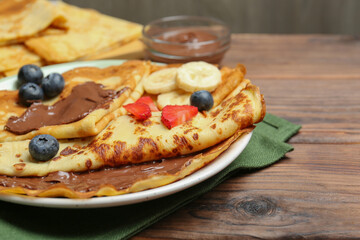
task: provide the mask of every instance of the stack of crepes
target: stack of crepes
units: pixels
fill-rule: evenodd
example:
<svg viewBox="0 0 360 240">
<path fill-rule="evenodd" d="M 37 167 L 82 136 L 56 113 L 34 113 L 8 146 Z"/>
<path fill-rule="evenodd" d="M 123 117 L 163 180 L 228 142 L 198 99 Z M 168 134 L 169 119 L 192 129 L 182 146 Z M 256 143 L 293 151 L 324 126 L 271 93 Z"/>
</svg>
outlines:
<svg viewBox="0 0 360 240">
<path fill-rule="evenodd" d="M 76 60 L 89 60 L 106 58 L 123 53 L 125 48 L 140 47 L 138 39 L 141 35 L 142 25 L 101 14 L 93 10 L 80 8 L 60 2 L 54 4 L 44 0 L 0 0 L 0 78 L 17 74 L 19 68 L 26 64 L 35 64 L 41 66 L 52 64 L 68 62 Z"/>
<path fill-rule="evenodd" d="M 266 109 L 263 97 L 257 87 L 244 77 L 246 70 L 241 64 L 234 68 L 223 67 L 218 69 L 212 65 L 213 72 L 198 70 L 196 74 L 187 69 L 191 79 L 208 79 L 218 73 L 219 81 L 214 89 L 210 90 L 215 104 L 210 110 L 198 112 L 193 118 L 169 129 L 163 122 L 164 110 L 168 105 L 189 106 L 189 92 L 180 90 L 179 83 L 170 89 L 165 85 L 174 81 L 174 75 L 179 76 L 180 70 L 184 71 L 186 66 L 200 66 L 199 62 L 180 65 L 157 65 L 146 61 L 132 60 L 119 65 L 105 68 L 87 67 L 76 68 L 63 73 L 65 87 L 60 96 L 43 103 L 54 106 L 69 99 L 73 99 L 63 112 L 55 114 L 56 119 L 66 116 L 68 112 L 78 108 L 73 106 L 83 98 L 91 101 L 93 94 L 86 90 L 83 97 L 71 98 L 75 89 L 84 87 L 90 84 L 101 84 L 104 91 L 112 90 L 116 92 L 115 97 L 99 104 L 81 119 L 72 122 L 49 124 L 42 126 L 30 126 L 44 120 L 48 115 L 28 112 L 40 107 L 36 105 L 26 108 L 17 103 L 17 91 L 0 91 L 0 177 L 0 194 L 22 194 L 39 197 L 54 197 L 87 198 L 98 196 L 110 196 L 140 191 L 165 185 L 182 179 L 212 162 L 235 141 L 252 130 L 255 124 L 263 119 Z M 29 140 L 39 134 L 50 134 L 59 140 L 60 148 L 56 156 L 49 161 L 43 162 L 34 160 L 29 152 Z M 157 107 L 146 120 L 138 120 L 131 114 L 127 112 L 123 106 L 137 101 L 142 97 L 150 97 Z M 9 121 L 27 127 L 31 127 L 21 132 L 17 132 L 10 128 Z M 154 93 L 155 85 L 159 93 Z M 165 107 L 161 102 L 168 102 Z"/>
</svg>

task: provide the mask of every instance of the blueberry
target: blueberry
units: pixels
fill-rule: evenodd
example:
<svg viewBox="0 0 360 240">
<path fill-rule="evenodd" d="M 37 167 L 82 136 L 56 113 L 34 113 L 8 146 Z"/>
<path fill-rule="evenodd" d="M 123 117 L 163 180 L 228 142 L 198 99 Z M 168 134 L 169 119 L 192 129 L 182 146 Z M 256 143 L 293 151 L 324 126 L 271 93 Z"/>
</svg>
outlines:
<svg viewBox="0 0 360 240">
<path fill-rule="evenodd" d="M 25 83 L 20 87 L 18 95 L 19 95 L 19 101 L 22 105 L 27 106 L 29 106 L 34 102 L 43 100 L 44 96 L 44 94 L 42 88 L 34 83 Z"/>
<path fill-rule="evenodd" d="M 64 79 L 62 75 L 58 73 L 51 73 L 50 75 L 46 76 L 43 80 L 42 84 L 42 88 L 46 97 L 51 98 L 56 96 L 61 93 L 64 87 L 65 83 Z"/>
<path fill-rule="evenodd" d="M 30 141 L 29 146 L 29 151 L 31 155 L 35 160 L 42 161 L 47 161 L 54 157 L 57 153 L 59 149 L 59 143 L 56 138 L 52 136 L 47 134 L 42 134 L 44 135 L 39 135 L 35 137 Z"/>
<path fill-rule="evenodd" d="M 190 98 L 190 104 L 198 108 L 198 111 L 207 111 L 211 109 L 213 107 L 214 103 L 211 93 L 205 90 L 201 90 L 193 93 Z"/>
<path fill-rule="evenodd" d="M 21 67 L 18 73 L 18 85 L 20 86 L 26 83 L 30 82 L 34 83 L 38 85 L 41 85 L 43 77 L 43 73 L 40 67 L 39 67 L 35 65 L 29 64 Z"/>
</svg>

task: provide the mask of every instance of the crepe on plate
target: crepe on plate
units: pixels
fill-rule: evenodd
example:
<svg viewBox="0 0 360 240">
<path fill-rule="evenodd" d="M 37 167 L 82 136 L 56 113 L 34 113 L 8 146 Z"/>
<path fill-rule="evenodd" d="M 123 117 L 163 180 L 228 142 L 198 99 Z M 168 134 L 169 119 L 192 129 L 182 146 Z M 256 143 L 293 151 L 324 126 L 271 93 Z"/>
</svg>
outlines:
<svg viewBox="0 0 360 240">
<path fill-rule="evenodd" d="M 99 134 L 92 139 L 67 141 L 60 143 L 60 154 L 51 161 L 40 163 L 33 160 L 28 152 L 28 141 L 4 142 L 0 149 L 1 158 L 0 163 L 0 174 L 11 176 L 43 176 L 55 171 L 77 172 L 100 168 L 106 166 L 117 166 L 138 163 L 189 154 L 211 147 L 235 134 L 238 130 L 251 126 L 261 120 L 264 115 L 263 100 L 257 88 L 250 84 L 243 90 L 206 114 L 199 114 L 190 121 L 169 130 L 161 123 L 161 113 L 153 113 L 153 116 L 144 122 L 136 121 L 129 115 L 124 115 L 115 119 Z M 17 159 L 11 156 L 22 156 Z"/>
<path fill-rule="evenodd" d="M 59 25 L 64 25 L 66 21 L 62 13 L 56 10 L 52 4 L 47 1 L 43 0 L 2 0 L 0 4 L 0 46 L 3 45 L 20 42 L 30 37 L 35 35 L 49 26 L 53 23 L 57 23 Z"/>
<path fill-rule="evenodd" d="M 135 60 L 126 62 L 122 65 L 109 67 L 102 69 L 94 67 L 87 67 L 74 69 L 64 73 L 63 76 L 66 82 L 65 87 L 60 96 L 47 102 L 49 105 L 54 104 L 70 95 L 75 86 L 89 81 L 104 85 L 106 89 L 111 89 L 117 91 L 124 89 L 120 96 L 112 100 L 108 107 L 96 109 L 80 120 L 66 124 L 47 126 L 42 127 L 24 134 L 16 134 L 9 131 L 4 128 L 11 116 L 15 116 L 19 117 L 25 113 L 27 109 L 17 103 L 17 99 L 18 91 L 0 91 L 0 97 L 2 104 L 0 107 L 0 142 L 13 141 L 28 139 L 40 134 L 49 134 L 59 139 L 92 136 L 98 134 L 114 118 L 120 114 L 119 109 L 124 102 L 129 99 L 130 94 L 136 95 L 136 87 L 149 72 L 149 63 Z"/>
<path fill-rule="evenodd" d="M 94 137 L 85 139 L 74 139 L 70 141 L 60 141 L 60 150 L 58 155 L 53 159 L 47 162 L 36 162 L 30 156 L 27 148 L 30 141 L 6 142 L 1 144 L 0 151 L 0 174 L 19 177 L 32 176 L 46 176 L 42 178 L 34 178 L 40 181 L 46 182 L 45 178 L 50 178 L 48 186 L 44 188 L 38 187 L 30 188 L 23 185 L 7 185 L 4 180 L 1 192 L 25 194 L 44 197 L 63 196 L 74 198 L 83 198 L 95 196 L 107 196 L 139 191 L 164 185 L 182 178 L 199 169 L 213 160 L 222 152 L 228 148 L 233 141 L 253 127 L 254 123 L 261 121 L 265 114 L 265 106 L 263 98 L 257 87 L 242 79 L 238 84 L 237 88 L 229 93 L 219 105 L 208 112 L 198 114 L 191 120 L 169 130 L 161 122 L 161 113 L 154 112 L 152 117 L 142 122 L 136 121 L 130 115 L 125 115 L 115 118 L 101 133 Z M 153 169 L 154 160 L 166 159 L 161 161 L 171 162 L 173 157 L 193 154 L 174 171 L 160 172 L 150 172 L 146 175 L 141 175 L 140 179 L 135 177 L 127 184 L 117 188 L 109 182 L 104 181 L 87 190 L 74 188 L 67 184 L 69 174 L 76 174 L 73 172 L 84 172 L 79 174 L 85 178 L 80 181 L 85 183 L 88 176 L 99 173 L 109 174 L 113 171 L 101 168 L 108 167 L 113 167 L 117 168 L 125 165 L 127 171 L 139 166 L 143 169 Z M 18 178 L 1 177 L 10 182 Z M 57 173 L 57 178 L 51 175 Z M 122 181 L 121 174 L 118 178 Z"/>
<path fill-rule="evenodd" d="M 83 9 L 60 2 L 58 2 L 56 7 L 66 18 L 68 22 L 56 25 L 56 26 L 69 28 L 65 34 L 53 36 L 50 35 L 32 38 L 25 42 L 26 46 L 33 50 L 37 54 L 50 63 L 56 63 L 72 61 L 88 55 L 98 54 L 102 51 L 106 51 L 129 42 L 140 37 L 142 28 L 142 25 L 130 22 L 101 14 L 93 10 Z"/>
<path fill-rule="evenodd" d="M 247 134 L 254 128 L 252 127 L 237 131 L 233 136 L 224 141 L 199 153 L 184 157 L 180 157 L 156 161 L 146 162 L 142 164 L 125 165 L 118 168 L 107 168 L 96 171 L 78 173 L 66 172 L 55 172 L 43 177 L 9 177 L 4 175 L 0 175 L 0 193 L 9 194 L 17 194 L 40 197 L 90 198 L 97 196 L 111 196 L 141 191 L 166 185 L 182 179 L 210 163 L 230 147 L 233 142 Z"/>
</svg>

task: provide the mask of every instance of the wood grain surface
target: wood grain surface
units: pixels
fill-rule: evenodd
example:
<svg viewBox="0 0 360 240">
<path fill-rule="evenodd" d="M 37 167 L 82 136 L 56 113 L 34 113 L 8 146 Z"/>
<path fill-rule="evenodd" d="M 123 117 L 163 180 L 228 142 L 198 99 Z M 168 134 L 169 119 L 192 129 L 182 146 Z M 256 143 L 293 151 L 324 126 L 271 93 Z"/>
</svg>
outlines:
<svg viewBox="0 0 360 240">
<path fill-rule="evenodd" d="M 356 0 L 273 0 L 195 0 L 120 0 L 108 0 L 104 1 L 94 0 L 62 0 L 81 7 L 92 8 L 109 15 L 145 24 L 156 19 L 168 16 L 183 15 L 187 15 L 208 16 L 220 19 L 230 26 L 233 33 L 316 33 L 339 34 L 357 34 L 360 30 L 357 23 L 360 21 L 360 1 Z"/>
<path fill-rule="evenodd" d="M 238 63 L 246 64 L 248 71 L 247 76 L 260 87 L 266 99 L 268 112 L 303 126 L 299 133 L 289 141 L 296 149 L 273 166 L 254 172 L 242 172 L 221 184 L 208 193 L 140 233 L 132 239 L 356 239 L 360 239 L 360 39 L 352 36 L 291 35 L 245 35 L 235 34 L 233 38 L 231 49 L 223 61 L 223 65 L 234 66 Z"/>
</svg>

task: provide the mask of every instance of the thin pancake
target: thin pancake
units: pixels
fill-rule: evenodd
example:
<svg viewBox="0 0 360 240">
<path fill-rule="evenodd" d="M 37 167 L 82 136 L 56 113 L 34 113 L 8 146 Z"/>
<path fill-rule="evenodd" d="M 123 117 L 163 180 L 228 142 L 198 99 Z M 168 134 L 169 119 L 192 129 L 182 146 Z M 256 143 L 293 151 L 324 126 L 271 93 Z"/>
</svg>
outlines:
<svg viewBox="0 0 360 240">
<path fill-rule="evenodd" d="M 130 116 L 126 115 L 115 118 L 100 134 L 91 139 L 79 139 L 73 142 L 61 142 L 59 155 L 49 161 L 39 163 L 32 159 L 28 151 L 29 141 L 10 142 L 2 143 L 0 150 L 0 174 L 11 176 L 44 176 L 52 172 L 60 171 L 71 172 L 78 172 L 101 168 L 105 166 L 117 166 L 138 163 L 194 153 L 215 145 L 229 138 L 241 129 L 249 127 L 262 120 L 265 114 L 265 107 L 263 99 L 256 86 L 249 84 L 246 88 L 238 92 L 235 96 L 223 101 L 220 105 L 206 114 L 199 114 L 191 120 L 169 130 L 161 122 L 161 113 L 154 113 L 152 117 L 143 122 L 136 121 Z"/>
<path fill-rule="evenodd" d="M 32 64 L 41 62 L 41 58 L 37 55 L 27 49 L 24 45 L 20 44 L 15 44 L 17 45 L 13 45 L 0 47 L 0 72 L 5 72 L 20 68 L 21 67 L 26 64 Z"/>
<path fill-rule="evenodd" d="M 67 21 L 68 30 L 65 34 L 53 36 L 45 36 L 29 39 L 25 44 L 50 63 L 55 63 L 71 61 L 81 57 L 105 51 L 117 47 L 140 37 L 142 28 L 141 25 L 101 14 L 95 11 L 83 9 L 63 3 L 58 3 L 57 6 L 66 17 Z"/>
<path fill-rule="evenodd" d="M 180 180 L 210 163 L 226 150 L 235 141 L 253 129 L 253 126 L 236 132 L 235 134 L 226 140 L 210 148 L 193 155 L 177 158 L 167 159 L 160 161 L 134 165 L 126 165 L 119 168 L 110 168 L 91 172 L 77 173 L 55 172 L 45 177 L 26 177 L 20 178 L 14 177 L 0 176 L 0 180 L 3 186 L 0 186 L 0 192 L 10 194 L 25 194 L 30 196 L 43 197 L 89 198 L 96 196 L 111 196 L 141 191 L 162 186 Z"/>
<path fill-rule="evenodd" d="M 57 156 L 47 162 L 38 162 L 31 158 L 28 152 L 29 140 L 21 141 L 0 143 L 0 182 L 1 180 L 0 192 L 10 194 L 23 194 L 40 197 L 54 197 L 87 198 L 95 196 L 109 196 L 140 191 L 165 185 L 183 178 L 201 168 L 215 159 L 237 139 L 253 129 L 253 124 L 262 120 L 266 111 L 263 97 L 256 86 L 252 85 L 249 80 L 243 79 L 243 75 L 234 75 L 241 78 L 234 81 L 238 83 L 229 94 L 228 81 L 233 82 L 231 75 L 224 73 L 233 71 L 227 68 L 224 72 L 222 88 L 227 92 L 227 96 L 219 93 L 222 100 L 217 107 L 208 112 L 200 113 L 190 121 L 169 130 L 161 122 L 161 112 L 154 112 L 151 118 L 142 122 L 138 122 L 128 115 L 118 116 L 124 113 L 122 107 L 115 110 L 116 116 L 101 133 L 94 137 L 60 140 L 60 150 Z M 60 98 L 64 98 L 69 95 L 72 84 L 77 85 L 82 83 L 90 75 L 94 81 L 116 75 L 116 68 L 111 67 L 112 71 L 100 72 L 93 68 L 78 68 L 63 74 L 69 80 Z M 137 81 L 137 85 L 127 102 L 136 101 L 144 92 L 141 78 Z M 18 107 L 15 102 L 16 95 L 14 91 L 4 91 L 0 94 L 8 94 L 8 101 L 5 105 L 14 105 Z M 155 71 L 162 68 L 145 63 L 148 71 Z"/>
<path fill-rule="evenodd" d="M 84 58 L 81 58 L 81 60 L 90 60 L 111 59 L 143 59 L 144 57 L 145 46 L 142 42 L 142 41 L 137 39 L 121 46 L 105 51 L 100 51 L 89 56 L 85 56 Z"/>
<path fill-rule="evenodd" d="M 116 110 L 120 108 L 124 101 L 128 98 L 142 78 L 147 76 L 149 71 L 149 67 L 148 63 L 140 61 L 130 61 L 118 66 L 113 66 L 103 69 L 91 67 L 79 68 L 69 71 L 63 74 L 66 82 L 65 88 L 59 97 L 46 104 L 53 104 L 58 100 L 66 98 L 71 92 L 74 87 L 79 84 L 90 81 L 104 85 L 106 89 L 111 89 L 119 91 L 127 87 L 120 97 L 114 99 L 107 108 L 100 108 L 93 111 L 81 120 L 67 124 L 40 127 L 42 128 L 20 135 L 15 134 L 4 129 L 4 128 L 10 116 L 21 116 L 27 109 L 17 104 L 17 91 L 0 91 L 0 97 L 2 104 L 0 107 L 0 142 L 11 141 L 16 141 L 26 139 L 30 139 L 39 134 L 50 134 L 59 139 L 92 136 L 97 134 L 106 127 L 107 124 L 119 114 Z"/>
<path fill-rule="evenodd" d="M 11 43 L 16 43 L 35 35 L 49 26 L 55 21 L 59 22 L 65 22 L 66 20 L 60 12 L 56 10 L 52 4 L 44 0 L 2 0 L 0 3 L 0 45 L 5 45 Z"/>
<path fill-rule="evenodd" d="M 242 65 L 238 65 L 236 68 L 222 67 L 220 71 L 222 80 L 215 90 L 211 93 L 213 97 L 214 103 L 214 107 L 218 106 L 234 89 L 237 85 L 237 92 L 241 91 L 241 89 L 245 88 L 249 82 L 249 80 L 244 79 L 244 77 L 246 70 Z M 157 106 L 160 110 L 167 105 L 190 105 L 190 100 L 191 92 L 187 92 L 181 89 L 177 89 L 170 92 L 162 93 L 157 96 Z M 169 65 L 165 67 L 171 66 L 174 67 L 178 67 L 178 65 Z M 163 68 L 165 66 L 160 66 Z"/>
</svg>

